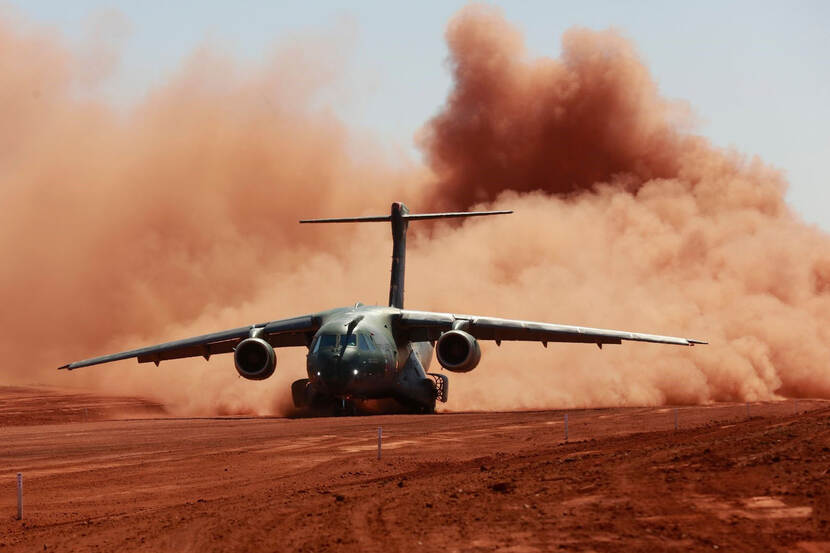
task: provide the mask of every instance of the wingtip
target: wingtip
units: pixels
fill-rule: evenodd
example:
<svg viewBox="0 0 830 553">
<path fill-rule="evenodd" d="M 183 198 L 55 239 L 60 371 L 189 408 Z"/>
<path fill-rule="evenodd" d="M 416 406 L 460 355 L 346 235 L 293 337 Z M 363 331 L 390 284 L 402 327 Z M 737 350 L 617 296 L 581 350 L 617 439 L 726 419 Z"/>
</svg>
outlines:
<svg viewBox="0 0 830 553">
<path fill-rule="evenodd" d="M 691 339 L 687 339 L 687 342 L 692 346 L 697 344 L 700 345 L 708 345 L 707 341 Z"/>
<path fill-rule="evenodd" d="M 71 370 L 70 364 L 66 364 L 57 368 L 57 370 Z"/>
</svg>

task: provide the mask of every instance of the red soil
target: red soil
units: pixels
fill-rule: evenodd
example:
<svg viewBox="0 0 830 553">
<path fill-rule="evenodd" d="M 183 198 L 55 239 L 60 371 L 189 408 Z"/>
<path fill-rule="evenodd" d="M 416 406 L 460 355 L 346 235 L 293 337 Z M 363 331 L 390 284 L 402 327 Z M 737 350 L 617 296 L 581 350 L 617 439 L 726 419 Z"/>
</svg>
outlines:
<svg viewBox="0 0 830 553">
<path fill-rule="evenodd" d="M 418 546 L 425 551 L 654 551 L 659 550 L 830 551 L 830 401 L 806 400 L 751 404 L 748 418 L 745 404 L 678 408 L 679 431 L 674 431 L 674 408 L 623 408 L 540 412 L 466 413 L 308 419 L 256 418 L 160 418 L 160 406 L 144 401 L 47 390 L 0 388 L 0 551 L 409 551 Z M 16 472 L 24 473 L 24 518 L 16 521 Z M 377 460 L 377 426 L 383 426 L 383 459 Z M 563 414 L 569 417 L 569 441 L 564 443 Z"/>
</svg>

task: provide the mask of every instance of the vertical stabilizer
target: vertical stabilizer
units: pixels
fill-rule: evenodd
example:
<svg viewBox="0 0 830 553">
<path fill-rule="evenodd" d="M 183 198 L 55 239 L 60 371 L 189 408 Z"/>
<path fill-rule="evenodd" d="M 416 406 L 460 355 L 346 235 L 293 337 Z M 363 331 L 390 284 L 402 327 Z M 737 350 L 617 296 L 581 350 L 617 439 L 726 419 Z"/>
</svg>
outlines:
<svg viewBox="0 0 830 553">
<path fill-rule="evenodd" d="M 404 308 L 404 293 L 406 250 L 406 235 L 408 228 L 408 221 L 405 217 L 409 214 L 408 208 L 402 202 L 394 202 L 391 207 L 391 215 L 390 213 L 393 244 L 392 260 L 389 295 L 389 307 Z"/>
<path fill-rule="evenodd" d="M 406 236 L 409 221 L 446 218 L 470 217 L 513 213 L 509 210 L 474 212 L 457 212 L 418 214 L 410 214 L 408 208 L 401 202 L 393 202 L 389 216 L 373 216 L 338 218 L 300 220 L 300 223 L 337 223 L 360 222 L 391 222 L 393 246 L 389 296 L 389 306 L 403 309 L 404 305 L 405 262 L 406 256 Z"/>
</svg>

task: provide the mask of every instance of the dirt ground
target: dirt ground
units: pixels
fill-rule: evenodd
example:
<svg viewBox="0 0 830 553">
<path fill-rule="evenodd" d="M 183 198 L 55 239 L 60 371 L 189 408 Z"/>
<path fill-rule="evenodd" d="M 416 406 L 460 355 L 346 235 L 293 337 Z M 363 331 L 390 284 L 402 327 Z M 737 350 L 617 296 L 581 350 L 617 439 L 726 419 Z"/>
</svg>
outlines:
<svg viewBox="0 0 830 553">
<path fill-rule="evenodd" d="M 47 389 L 0 388 L 0 551 L 370 551 L 561 551 L 830 551 L 830 401 L 809 400 L 691 407 L 631 408 L 505 413 L 463 413 L 307 419 L 257 418 L 170 418 L 153 402 Z M 16 473 L 24 474 L 24 520 L 17 521 Z M 377 459 L 377 427 L 383 431 L 382 460 Z"/>
</svg>

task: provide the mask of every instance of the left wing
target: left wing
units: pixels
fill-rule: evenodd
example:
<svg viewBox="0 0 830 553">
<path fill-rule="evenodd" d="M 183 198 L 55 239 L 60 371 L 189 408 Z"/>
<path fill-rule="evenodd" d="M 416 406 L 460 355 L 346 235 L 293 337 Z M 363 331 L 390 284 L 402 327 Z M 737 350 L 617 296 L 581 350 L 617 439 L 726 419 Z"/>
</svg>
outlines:
<svg viewBox="0 0 830 553">
<path fill-rule="evenodd" d="M 139 363 L 153 362 L 157 365 L 163 360 L 202 356 L 208 359 L 211 355 L 231 352 L 241 340 L 255 334 L 269 342 L 274 347 L 297 346 L 307 346 L 320 324 L 320 318 L 315 315 L 306 315 L 298 317 L 251 325 L 128 351 L 92 358 L 63 365 L 58 368 L 71 370 L 92 365 L 132 358 L 137 358 Z"/>
<path fill-rule="evenodd" d="M 514 341 L 540 341 L 546 346 L 548 342 L 596 343 L 600 347 L 604 344 L 620 344 L 622 340 L 691 346 L 708 342 L 693 339 L 586 327 L 552 324 L 538 322 L 421 311 L 401 310 L 399 321 L 401 328 L 407 330 L 410 341 L 433 341 L 438 339 L 443 332 L 453 329 L 463 330 L 479 340 L 493 340 L 499 343 L 503 340 Z"/>
</svg>

